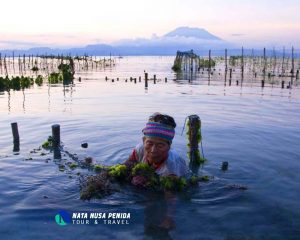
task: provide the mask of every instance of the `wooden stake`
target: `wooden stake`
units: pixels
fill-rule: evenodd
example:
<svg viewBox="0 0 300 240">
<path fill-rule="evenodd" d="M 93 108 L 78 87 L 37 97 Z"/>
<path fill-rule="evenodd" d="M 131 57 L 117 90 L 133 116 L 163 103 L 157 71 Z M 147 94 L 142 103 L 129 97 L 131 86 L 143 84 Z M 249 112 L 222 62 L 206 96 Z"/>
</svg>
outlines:
<svg viewBox="0 0 300 240">
<path fill-rule="evenodd" d="M 211 50 L 209 50 L 209 73 L 211 70 Z"/>
<path fill-rule="evenodd" d="M 244 50 L 242 46 L 242 55 L 241 64 L 242 76 L 242 80 L 244 76 Z"/>
<path fill-rule="evenodd" d="M 292 70 L 291 68 L 292 79 L 294 76 L 294 47 L 292 47 Z"/>
<path fill-rule="evenodd" d="M 18 152 L 20 149 L 20 141 L 19 137 L 18 126 L 17 122 L 13 122 L 15 123 L 11 123 L 12 132 L 13 136 L 13 140 L 14 146 L 13 150 L 14 152 Z"/>
<path fill-rule="evenodd" d="M 61 146 L 60 145 L 60 126 L 59 124 L 56 124 L 52 125 L 52 130 L 53 146 L 54 148 L 57 147 Z"/>
<path fill-rule="evenodd" d="M 227 64 L 227 49 L 225 49 L 225 71 L 227 72 L 228 67 Z"/>
<path fill-rule="evenodd" d="M 189 148 L 190 166 L 192 170 L 193 171 L 197 170 L 197 166 L 204 160 L 201 156 L 199 149 L 199 144 L 201 141 L 201 121 L 198 115 L 192 115 L 188 116 L 189 121 L 188 122 L 188 132 Z"/>
<path fill-rule="evenodd" d="M 145 73 L 145 88 L 148 88 L 148 73 Z"/>
</svg>

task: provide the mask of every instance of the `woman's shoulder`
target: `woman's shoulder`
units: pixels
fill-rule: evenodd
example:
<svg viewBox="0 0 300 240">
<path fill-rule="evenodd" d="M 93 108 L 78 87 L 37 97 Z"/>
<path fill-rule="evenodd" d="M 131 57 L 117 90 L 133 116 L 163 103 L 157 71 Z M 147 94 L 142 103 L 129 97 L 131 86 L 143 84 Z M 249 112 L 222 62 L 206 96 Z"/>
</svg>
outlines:
<svg viewBox="0 0 300 240">
<path fill-rule="evenodd" d="M 143 148 L 143 143 L 141 142 L 142 143 L 138 143 L 135 147 L 136 151 L 141 152 L 139 151 L 143 151 L 144 147 Z"/>
<path fill-rule="evenodd" d="M 144 151 L 143 143 L 140 143 L 136 145 L 135 150 L 135 151 L 137 155 L 138 160 L 141 161 L 143 159 Z"/>
<path fill-rule="evenodd" d="M 169 152 L 168 160 L 173 161 L 182 161 L 183 159 L 178 153 L 176 150 L 172 149 L 170 149 Z"/>
<path fill-rule="evenodd" d="M 169 154 L 167 162 L 167 167 L 171 173 L 172 173 L 178 176 L 183 176 L 186 174 L 187 170 L 187 166 L 185 161 L 175 150 L 171 149 L 169 152 Z"/>
</svg>

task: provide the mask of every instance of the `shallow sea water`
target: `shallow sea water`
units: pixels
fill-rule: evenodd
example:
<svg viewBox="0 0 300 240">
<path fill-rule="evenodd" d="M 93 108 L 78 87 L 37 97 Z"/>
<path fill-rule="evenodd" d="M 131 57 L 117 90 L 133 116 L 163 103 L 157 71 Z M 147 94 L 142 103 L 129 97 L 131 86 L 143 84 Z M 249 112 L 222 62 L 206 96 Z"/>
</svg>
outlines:
<svg viewBox="0 0 300 240">
<path fill-rule="evenodd" d="M 296 81 L 293 89 L 281 89 L 278 85 L 261 88 L 258 83 L 247 77 L 244 85 L 236 85 L 235 81 L 240 80 L 237 74 L 231 86 L 224 84 L 224 71 L 215 70 L 221 74 L 210 82 L 205 74 L 197 77 L 184 76 L 177 78 L 171 71 L 173 57 L 125 57 L 117 60 L 116 67 L 90 72 L 78 72 L 73 86 L 50 85 L 23 90 L 0 93 L 0 235 L 2 239 L 201 239 L 300 239 L 300 174 L 300 152 L 299 148 L 300 136 L 300 91 Z M 201 117 L 204 153 L 207 161 L 199 170 L 199 174 L 214 176 L 214 179 L 188 191 L 176 195 L 176 205 L 171 210 L 170 216 L 174 223 L 174 228 L 166 230 L 159 227 L 170 207 L 165 201 L 163 196 L 126 187 L 121 191 L 102 199 L 80 200 L 80 193 L 78 171 L 83 175 L 92 174 L 88 169 L 80 168 L 74 170 L 58 171 L 60 162 L 70 161 L 69 157 L 63 155 L 62 160 L 54 160 L 52 155 L 45 151 L 46 155 L 30 152 L 42 144 L 51 133 L 51 124 L 61 124 L 61 138 L 65 150 L 77 154 L 80 160 L 90 155 L 95 163 L 110 165 L 123 162 L 129 155 L 133 147 L 141 141 L 141 131 L 149 115 L 158 111 L 174 116 L 177 123 L 176 136 L 172 147 L 186 158 L 187 142 L 185 134 L 180 135 L 187 115 L 197 114 Z M 70 212 L 126 212 L 132 214 L 128 225 L 108 225 L 101 222 L 97 225 L 75 225 L 59 226 L 53 218 L 61 209 Z M 18 122 L 20 135 L 20 152 L 16 155 L 13 150 L 10 122 Z M 143 82 L 130 82 L 128 78 L 143 76 L 145 69 L 151 79 L 156 73 L 158 81 L 156 85 L 150 80 L 148 89 L 144 88 Z M 228 171 L 219 170 L 223 161 L 229 161 Z M 87 150 L 80 147 L 85 141 L 89 144 Z M 237 189 L 236 185 L 247 186 L 247 190 Z M 105 81 L 105 76 L 116 81 Z M 164 77 L 168 77 L 168 83 L 164 82 Z"/>
</svg>

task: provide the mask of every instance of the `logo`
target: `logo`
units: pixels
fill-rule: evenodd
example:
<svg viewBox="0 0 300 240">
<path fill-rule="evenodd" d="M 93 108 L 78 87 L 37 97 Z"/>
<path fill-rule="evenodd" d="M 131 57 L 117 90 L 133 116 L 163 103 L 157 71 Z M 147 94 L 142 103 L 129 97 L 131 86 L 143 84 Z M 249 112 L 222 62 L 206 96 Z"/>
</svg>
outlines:
<svg viewBox="0 0 300 240">
<path fill-rule="evenodd" d="M 63 210 L 59 211 L 59 213 L 55 215 L 55 220 L 58 225 L 63 226 L 67 225 L 67 224 L 71 223 L 71 218 L 68 212 L 67 212 Z"/>
</svg>

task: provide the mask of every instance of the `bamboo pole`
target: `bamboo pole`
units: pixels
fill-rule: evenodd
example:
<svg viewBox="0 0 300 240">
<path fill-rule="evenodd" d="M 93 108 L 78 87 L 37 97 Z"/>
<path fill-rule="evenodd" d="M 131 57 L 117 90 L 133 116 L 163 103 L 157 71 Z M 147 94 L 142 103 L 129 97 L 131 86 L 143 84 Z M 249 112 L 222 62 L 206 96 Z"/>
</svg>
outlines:
<svg viewBox="0 0 300 240">
<path fill-rule="evenodd" d="M 60 126 L 59 124 L 55 124 L 53 125 L 52 126 L 52 135 L 53 147 L 54 159 L 61 159 L 60 144 Z"/>
<path fill-rule="evenodd" d="M 282 56 L 283 54 L 282 61 L 282 71 L 281 74 L 282 72 L 281 76 L 285 75 L 284 74 L 284 68 L 285 54 L 285 47 L 283 47 L 283 52 Z"/>
<path fill-rule="evenodd" d="M 226 73 L 228 68 L 227 61 L 227 49 L 225 49 L 225 71 Z"/>
<path fill-rule="evenodd" d="M 11 123 L 12 132 L 13 136 L 13 142 L 14 146 L 13 149 L 14 152 L 18 152 L 20 149 L 20 140 L 19 135 L 18 126 L 17 122 L 12 122 L 14 123 Z"/>
<path fill-rule="evenodd" d="M 242 46 L 242 52 L 241 65 L 242 79 L 243 81 L 244 75 L 244 50 Z"/>
<path fill-rule="evenodd" d="M 291 76 L 293 79 L 294 75 L 294 47 L 292 47 L 292 63 Z"/>
<path fill-rule="evenodd" d="M 209 74 L 211 71 L 211 50 L 209 50 Z"/>
<path fill-rule="evenodd" d="M 14 50 L 12 54 L 12 60 L 13 68 L 13 72 L 15 75 L 15 71 L 14 58 Z"/>
<path fill-rule="evenodd" d="M 148 88 L 148 73 L 145 72 L 145 88 Z"/>
<path fill-rule="evenodd" d="M 1 52 L 0 54 L 0 71 L 2 75 L 2 63 Z"/>
<path fill-rule="evenodd" d="M 188 131 L 187 129 L 189 151 L 188 153 L 190 161 L 190 166 L 191 170 L 195 173 L 198 169 L 200 165 L 200 164 L 204 162 L 204 157 L 200 155 L 199 146 L 199 142 L 200 144 L 202 139 L 201 132 L 201 121 L 198 115 L 191 115 L 189 116 L 188 117 Z"/>
</svg>

